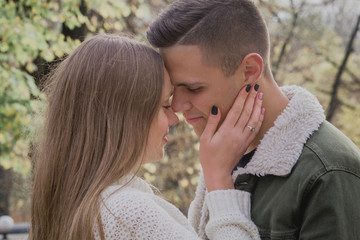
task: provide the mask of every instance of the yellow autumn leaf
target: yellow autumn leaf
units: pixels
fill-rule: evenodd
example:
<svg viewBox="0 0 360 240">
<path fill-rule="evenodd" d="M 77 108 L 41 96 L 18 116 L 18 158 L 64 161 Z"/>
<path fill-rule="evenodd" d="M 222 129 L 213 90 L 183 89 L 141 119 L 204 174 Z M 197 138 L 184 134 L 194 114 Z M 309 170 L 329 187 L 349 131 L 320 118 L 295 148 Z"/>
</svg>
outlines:
<svg viewBox="0 0 360 240">
<path fill-rule="evenodd" d="M 117 31 L 122 31 L 123 29 L 123 28 L 122 24 L 118 21 L 117 20 L 114 24 L 114 29 L 119 30 Z"/>
<path fill-rule="evenodd" d="M 184 188 L 188 187 L 189 183 L 188 179 L 184 179 L 186 178 L 182 179 L 179 181 L 179 185 Z"/>
<path fill-rule="evenodd" d="M 5 136 L 2 131 L 1 133 L 0 131 L 0 144 L 4 143 L 5 141 Z"/>
<path fill-rule="evenodd" d="M 156 166 L 153 164 L 151 163 L 147 163 L 149 164 L 144 164 L 144 166 L 143 167 L 150 173 L 154 174 L 156 171 Z"/>
<path fill-rule="evenodd" d="M 48 50 L 46 51 L 41 52 L 41 54 L 40 54 L 42 58 L 43 58 L 48 62 L 49 62 L 53 61 L 55 57 L 52 51 Z"/>
<path fill-rule="evenodd" d="M 14 125 L 10 122 L 7 122 L 6 126 L 6 130 L 11 131 L 13 126 Z"/>
<path fill-rule="evenodd" d="M 32 73 L 36 71 L 37 70 L 37 66 L 33 63 L 31 62 L 26 65 L 26 70 L 30 73 Z"/>
<path fill-rule="evenodd" d="M 186 171 L 189 175 L 192 175 L 194 173 L 194 169 L 192 167 L 188 167 L 187 166 Z"/>
<path fill-rule="evenodd" d="M 102 17 L 107 18 L 109 17 L 111 9 L 110 8 L 107 4 L 103 4 L 100 8 L 99 12 Z"/>
<path fill-rule="evenodd" d="M 1 166 L 6 170 L 10 169 L 12 166 L 11 161 L 6 159 L 7 160 L 1 161 Z"/>
</svg>

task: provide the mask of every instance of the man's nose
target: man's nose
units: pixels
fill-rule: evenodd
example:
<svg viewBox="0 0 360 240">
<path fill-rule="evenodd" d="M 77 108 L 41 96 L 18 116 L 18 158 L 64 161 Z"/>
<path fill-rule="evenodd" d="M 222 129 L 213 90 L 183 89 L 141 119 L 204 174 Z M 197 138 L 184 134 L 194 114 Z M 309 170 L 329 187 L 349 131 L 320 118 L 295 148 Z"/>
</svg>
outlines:
<svg viewBox="0 0 360 240">
<path fill-rule="evenodd" d="M 190 109 L 191 107 L 191 103 L 188 96 L 185 92 L 184 90 L 175 88 L 174 91 L 172 99 L 171 106 L 174 112 L 186 111 Z"/>
</svg>

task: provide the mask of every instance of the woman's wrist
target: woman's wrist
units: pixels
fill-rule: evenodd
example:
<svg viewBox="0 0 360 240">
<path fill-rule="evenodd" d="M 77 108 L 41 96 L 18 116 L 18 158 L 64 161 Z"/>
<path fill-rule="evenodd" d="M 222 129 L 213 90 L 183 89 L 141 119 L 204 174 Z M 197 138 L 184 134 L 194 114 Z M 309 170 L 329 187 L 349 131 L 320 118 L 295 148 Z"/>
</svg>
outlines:
<svg viewBox="0 0 360 240">
<path fill-rule="evenodd" d="M 207 176 L 204 174 L 205 181 L 207 188 L 208 192 L 214 191 L 217 190 L 223 190 L 234 189 L 234 184 L 231 175 L 229 175 L 224 177 L 212 176 Z"/>
</svg>

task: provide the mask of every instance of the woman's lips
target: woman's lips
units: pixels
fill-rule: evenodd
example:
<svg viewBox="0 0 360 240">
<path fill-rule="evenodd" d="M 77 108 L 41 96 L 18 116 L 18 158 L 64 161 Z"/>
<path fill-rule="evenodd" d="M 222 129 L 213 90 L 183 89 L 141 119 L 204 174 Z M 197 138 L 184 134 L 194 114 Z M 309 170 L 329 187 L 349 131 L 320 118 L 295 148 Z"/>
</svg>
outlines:
<svg viewBox="0 0 360 240">
<path fill-rule="evenodd" d="M 190 124 L 194 124 L 195 123 L 203 117 L 194 117 L 192 118 L 186 117 L 186 121 Z"/>
</svg>

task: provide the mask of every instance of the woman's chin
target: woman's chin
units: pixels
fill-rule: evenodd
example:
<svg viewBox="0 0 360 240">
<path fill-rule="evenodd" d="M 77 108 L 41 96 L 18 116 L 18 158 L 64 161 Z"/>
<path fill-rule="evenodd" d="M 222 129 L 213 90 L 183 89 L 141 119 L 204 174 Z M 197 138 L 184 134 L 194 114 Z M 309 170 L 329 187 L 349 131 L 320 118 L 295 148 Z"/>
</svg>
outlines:
<svg viewBox="0 0 360 240">
<path fill-rule="evenodd" d="M 154 152 L 150 154 L 149 153 L 144 163 L 152 163 L 160 161 L 164 156 L 164 149 L 163 149 L 160 151 Z"/>
</svg>

